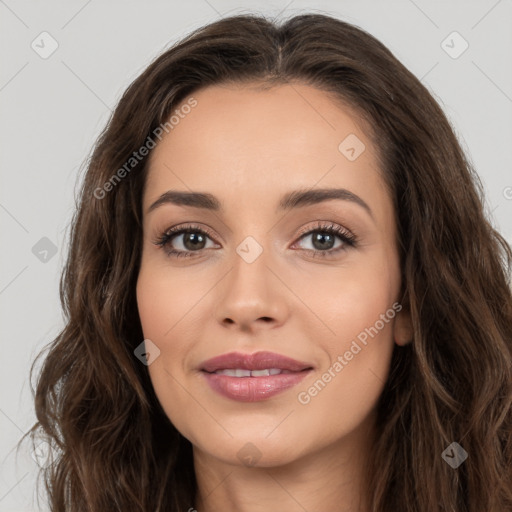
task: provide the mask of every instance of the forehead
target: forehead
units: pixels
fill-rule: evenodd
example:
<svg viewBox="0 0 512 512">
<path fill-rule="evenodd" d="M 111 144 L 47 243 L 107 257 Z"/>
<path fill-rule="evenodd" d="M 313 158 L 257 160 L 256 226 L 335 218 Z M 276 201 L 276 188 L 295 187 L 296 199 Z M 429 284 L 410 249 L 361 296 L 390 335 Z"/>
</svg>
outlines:
<svg viewBox="0 0 512 512">
<path fill-rule="evenodd" d="M 272 206 L 288 190 L 302 188 L 344 187 L 375 202 L 383 199 L 374 196 L 385 193 L 375 149 L 363 129 L 364 124 L 353 108 L 345 107 L 325 92 L 304 84 L 286 84 L 263 90 L 253 85 L 230 85 L 209 86 L 192 94 L 197 104 L 179 117 L 179 120 L 151 153 L 143 203 L 144 210 L 161 194 L 170 189 L 208 192 L 220 198 L 224 202 L 248 205 L 256 200 L 259 206 L 272 201 Z"/>
</svg>

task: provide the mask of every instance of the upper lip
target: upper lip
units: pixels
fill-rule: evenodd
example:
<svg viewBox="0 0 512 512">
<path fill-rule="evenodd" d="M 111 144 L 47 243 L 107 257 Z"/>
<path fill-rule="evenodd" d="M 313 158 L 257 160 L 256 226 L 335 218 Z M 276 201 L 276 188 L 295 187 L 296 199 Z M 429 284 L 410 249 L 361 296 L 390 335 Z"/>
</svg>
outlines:
<svg viewBox="0 0 512 512">
<path fill-rule="evenodd" d="M 229 369 L 261 370 L 274 368 L 278 369 L 298 372 L 303 370 L 312 368 L 311 364 L 306 363 L 272 352 L 262 351 L 251 354 L 247 354 L 236 352 L 226 353 L 204 361 L 200 366 L 201 370 L 212 373 L 218 370 Z"/>
</svg>

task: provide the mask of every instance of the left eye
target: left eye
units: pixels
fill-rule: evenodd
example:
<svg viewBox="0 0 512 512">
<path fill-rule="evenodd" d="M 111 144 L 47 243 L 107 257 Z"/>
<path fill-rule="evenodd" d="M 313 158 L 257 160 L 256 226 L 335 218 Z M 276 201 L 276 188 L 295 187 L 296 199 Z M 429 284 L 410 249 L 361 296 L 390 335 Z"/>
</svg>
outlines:
<svg viewBox="0 0 512 512">
<path fill-rule="evenodd" d="M 311 241 L 312 248 L 306 248 L 306 250 L 319 251 L 317 250 L 324 251 L 334 249 L 335 240 L 336 238 L 340 239 L 342 238 L 338 235 L 325 231 L 316 230 L 311 232 L 307 233 L 300 238 L 300 240 L 304 239 L 305 240 L 310 239 Z M 343 244 L 341 241 L 336 248 Z"/>
<path fill-rule="evenodd" d="M 312 252 L 314 256 L 328 257 L 329 256 L 345 250 L 350 247 L 355 247 L 357 240 L 354 234 L 340 226 L 331 224 L 327 225 L 320 225 L 313 229 L 308 231 L 300 236 L 299 241 L 308 237 L 312 237 L 313 249 L 304 249 L 310 252 Z M 336 247 L 332 245 L 335 241 L 335 238 L 341 239 L 341 243 Z"/>
<path fill-rule="evenodd" d="M 168 255 L 180 257 L 183 256 L 189 256 L 194 252 L 198 252 L 206 248 L 204 245 L 206 241 L 210 236 L 203 229 L 190 227 L 185 228 L 171 229 L 161 235 L 155 243 L 157 245 L 165 248 Z M 174 240 L 182 237 L 181 246 L 184 248 L 176 249 L 173 246 Z"/>
</svg>

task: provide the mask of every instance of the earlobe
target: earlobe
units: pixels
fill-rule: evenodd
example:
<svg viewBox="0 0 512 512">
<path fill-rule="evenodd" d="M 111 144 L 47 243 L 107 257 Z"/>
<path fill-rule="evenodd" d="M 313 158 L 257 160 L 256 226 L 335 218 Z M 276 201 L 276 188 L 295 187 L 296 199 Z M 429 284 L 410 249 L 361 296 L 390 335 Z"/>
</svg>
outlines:
<svg viewBox="0 0 512 512">
<path fill-rule="evenodd" d="M 412 342 L 413 336 L 413 330 L 411 318 L 409 311 L 404 309 L 398 313 L 395 319 L 393 334 L 395 343 L 398 345 L 403 346 L 408 344 Z"/>
</svg>

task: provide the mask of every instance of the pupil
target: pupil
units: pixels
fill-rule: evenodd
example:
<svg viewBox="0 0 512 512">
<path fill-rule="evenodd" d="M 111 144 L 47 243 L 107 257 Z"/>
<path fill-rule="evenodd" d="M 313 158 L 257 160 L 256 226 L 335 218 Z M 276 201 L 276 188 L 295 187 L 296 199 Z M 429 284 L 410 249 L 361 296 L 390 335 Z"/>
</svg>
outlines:
<svg viewBox="0 0 512 512">
<path fill-rule="evenodd" d="M 313 238 L 313 243 L 317 248 L 322 249 L 327 249 L 332 248 L 332 235 L 328 234 L 324 234 L 318 233 Z M 329 242 L 325 243 L 326 238 L 330 238 Z M 319 247 L 316 246 L 319 241 Z"/>
<path fill-rule="evenodd" d="M 197 249 L 197 245 L 193 245 L 198 243 L 200 244 L 205 241 L 201 239 L 204 237 L 200 234 L 194 233 L 185 233 L 184 241 L 184 245 L 189 249 Z M 187 242 L 191 242 L 191 246 L 190 248 L 190 244 Z"/>
</svg>

